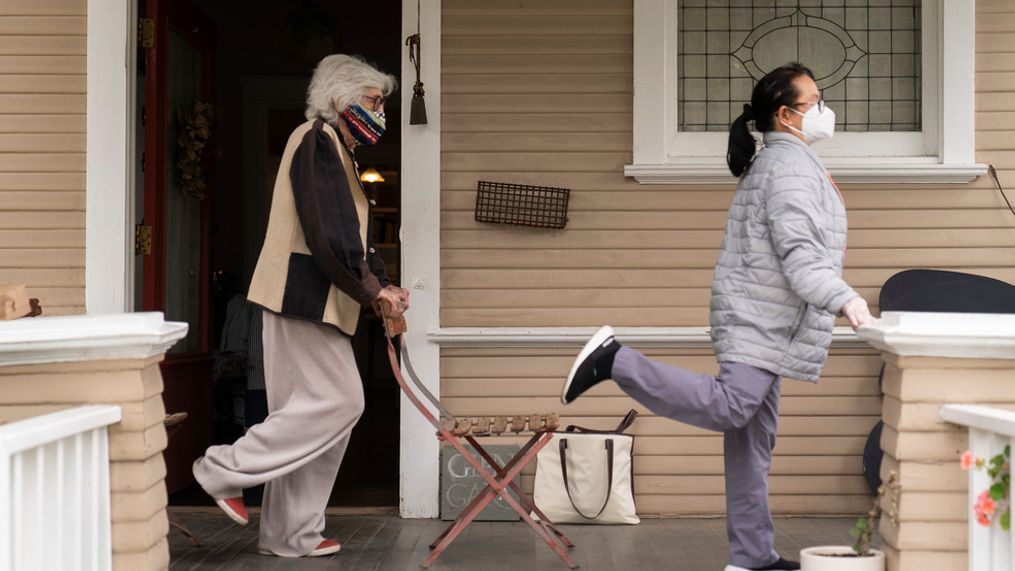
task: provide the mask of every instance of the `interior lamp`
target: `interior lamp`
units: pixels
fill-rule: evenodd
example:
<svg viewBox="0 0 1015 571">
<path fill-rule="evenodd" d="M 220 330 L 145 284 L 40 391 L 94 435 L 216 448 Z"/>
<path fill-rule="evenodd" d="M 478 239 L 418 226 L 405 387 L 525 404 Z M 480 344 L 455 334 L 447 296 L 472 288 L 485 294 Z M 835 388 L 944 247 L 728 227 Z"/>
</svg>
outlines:
<svg viewBox="0 0 1015 571">
<path fill-rule="evenodd" d="M 360 178 L 360 182 L 371 183 L 385 182 L 384 177 L 380 173 L 380 172 L 373 168 L 368 168 L 361 173 Z"/>
</svg>

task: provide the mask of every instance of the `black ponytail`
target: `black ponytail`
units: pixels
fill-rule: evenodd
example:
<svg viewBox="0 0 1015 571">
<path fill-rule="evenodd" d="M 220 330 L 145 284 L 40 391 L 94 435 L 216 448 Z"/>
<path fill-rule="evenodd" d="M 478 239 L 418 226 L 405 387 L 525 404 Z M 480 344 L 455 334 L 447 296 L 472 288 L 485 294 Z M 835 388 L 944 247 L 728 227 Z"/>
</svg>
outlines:
<svg viewBox="0 0 1015 571">
<path fill-rule="evenodd" d="M 757 141 L 751 133 L 748 123 L 753 120 L 757 130 L 764 133 L 773 130 L 775 113 L 783 106 L 791 106 L 798 102 L 799 93 L 794 82 L 799 76 L 805 75 L 814 80 L 814 76 L 809 68 L 799 63 L 791 63 L 772 70 L 757 83 L 753 90 L 750 104 L 745 104 L 743 112 L 730 126 L 727 156 L 727 163 L 732 175 L 739 177 L 750 167 L 755 154 Z"/>
<path fill-rule="evenodd" d="M 740 177 L 752 161 L 756 148 L 756 142 L 747 124 L 754 119 L 753 110 L 750 104 L 745 104 L 742 113 L 730 126 L 727 156 L 728 167 L 734 176 Z"/>
</svg>

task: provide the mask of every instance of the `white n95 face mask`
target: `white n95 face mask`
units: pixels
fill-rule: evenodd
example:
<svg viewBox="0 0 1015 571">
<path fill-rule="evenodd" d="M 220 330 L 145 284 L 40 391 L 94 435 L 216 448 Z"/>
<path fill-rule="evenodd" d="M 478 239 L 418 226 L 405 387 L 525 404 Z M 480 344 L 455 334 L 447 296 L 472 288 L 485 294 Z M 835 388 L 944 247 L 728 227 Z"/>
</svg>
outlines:
<svg viewBox="0 0 1015 571">
<path fill-rule="evenodd" d="M 802 129 L 797 129 L 790 125 L 785 125 L 790 129 L 800 134 L 808 145 L 812 145 L 822 140 L 833 138 L 834 134 L 836 116 L 834 111 L 822 102 L 812 105 L 806 113 L 802 113 L 795 109 L 790 107 L 792 111 L 803 116 Z"/>
</svg>

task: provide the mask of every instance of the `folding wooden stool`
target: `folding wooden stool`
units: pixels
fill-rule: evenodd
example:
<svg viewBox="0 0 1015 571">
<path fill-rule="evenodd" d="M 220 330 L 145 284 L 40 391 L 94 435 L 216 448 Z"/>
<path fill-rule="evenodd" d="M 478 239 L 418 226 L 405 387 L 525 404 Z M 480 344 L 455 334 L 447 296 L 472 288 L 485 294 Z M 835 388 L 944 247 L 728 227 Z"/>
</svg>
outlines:
<svg viewBox="0 0 1015 571">
<path fill-rule="evenodd" d="M 513 481 L 520 472 L 552 438 L 554 430 L 559 426 L 559 418 L 556 413 L 474 418 L 458 418 L 445 408 L 435 396 L 421 383 L 412 366 L 401 334 L 407 329 L 403 318 L 384 319 L 391 368 L 402 391 L 425 418 L 437 431 L 436 437 L 456 449 L 487 484 L 464 509 L 455 521 L 430 544 L 431 553 L 420 565 L 428 569 L 486 506 L 498 496 L 504 500 L 563 561 L 571 570 L 578 567 L 567 551 L 575 546 Z M 531 437 L 511 459 L 502 466 L 477 442 L 477 437 L 499 436 L 509 432 L 518 435 L 531 433 Z M 402 359 L 414 386 L 409 385 L 403 377 L 393 341 L 397 336 Z M 417 392 L 439 413 L 439 419 L 422 401 Z M 529 513 L 535 513 L 539 521 L 533 520 Z M 518 496 L 516 500 L 507 490 L 514 492 Z M 469 451 L 466 443 L 472 446 L 475 453 Z"/>
</svg>

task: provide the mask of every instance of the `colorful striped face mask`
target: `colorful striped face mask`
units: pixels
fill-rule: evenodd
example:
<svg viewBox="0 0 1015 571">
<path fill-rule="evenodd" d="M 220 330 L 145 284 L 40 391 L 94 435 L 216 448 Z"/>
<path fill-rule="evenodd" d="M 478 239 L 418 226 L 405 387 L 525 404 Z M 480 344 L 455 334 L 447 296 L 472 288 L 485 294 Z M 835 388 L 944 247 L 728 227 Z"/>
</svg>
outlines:
<svg viewBox="0 0 1015 571">
<path fill-rule="evenodd" d="M 385 113 L 370 110 L 358 104 L 350 105 L 343 113 L 342 117 L 346 122 L 352 135 L 361 145 L 375 145 L 385 133 Z"/>
</svg>

